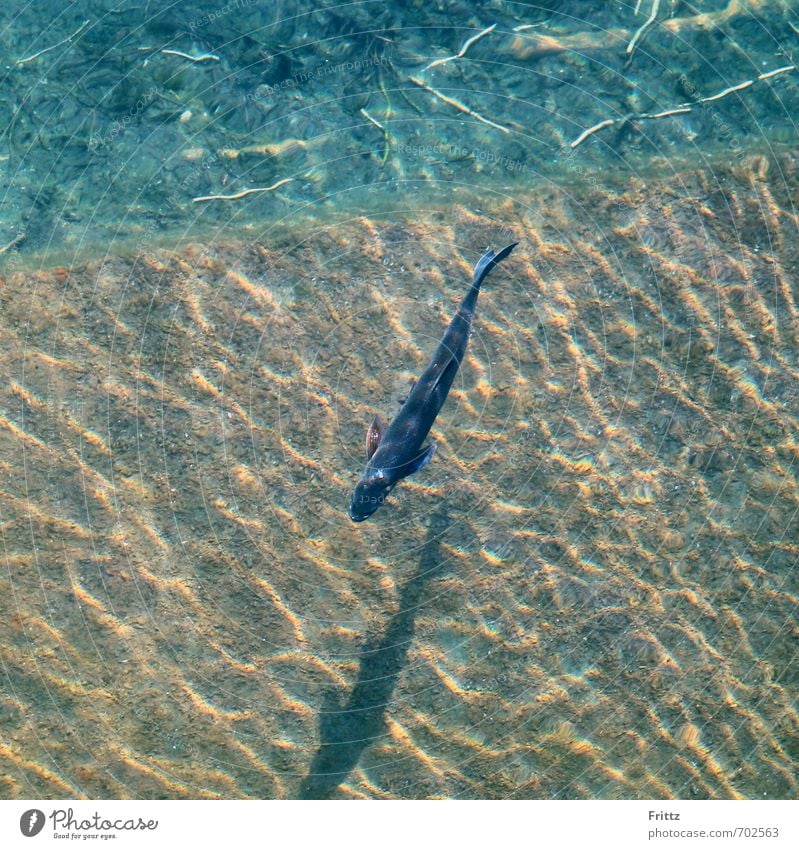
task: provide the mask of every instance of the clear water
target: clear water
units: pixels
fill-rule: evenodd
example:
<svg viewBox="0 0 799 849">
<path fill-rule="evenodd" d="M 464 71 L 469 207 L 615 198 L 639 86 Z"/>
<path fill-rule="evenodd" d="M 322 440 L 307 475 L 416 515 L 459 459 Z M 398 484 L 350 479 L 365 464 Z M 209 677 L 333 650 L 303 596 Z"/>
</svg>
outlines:
<svg viewBox="0 0 799 849">
<path fill-rule="evenodd" d="M 0 295 L 0 793 L 3 797 L 226 798 L 784 798 L 797 796 L 797 556 L 799 552 L 799 268 L 796 209 L 799 16 L 794 2 L 688 2 L 496 4 L 448 4 L 128 3 L 7 4 L 2 12 Z M 364 433 L 375 412 L 389 419 L 432 353 L 482 251 L 521 241 L 483 289 L 468 355 L 433 431 L 438 455 L 363 526 L 350 523 L 345 508 L 364 463 Z"/>
</svg>

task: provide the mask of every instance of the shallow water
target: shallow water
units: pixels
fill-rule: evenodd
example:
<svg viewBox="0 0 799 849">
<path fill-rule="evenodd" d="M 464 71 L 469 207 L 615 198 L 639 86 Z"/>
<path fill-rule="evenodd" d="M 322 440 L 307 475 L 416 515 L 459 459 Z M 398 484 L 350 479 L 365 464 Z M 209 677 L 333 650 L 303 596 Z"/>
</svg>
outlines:
<svg viewBox="0 0 799 849">
<path fill-rule="evenodd" d="M 789 798 L 798 792 L 796 653 L 799 422 L 795 114 L 797 75 L 791 66 L 793 3 L 661 3 L 656 22 L 629 47 L 654 4 L 621 5 L 549 4 L 521 19 L 517 7 L 450 3 L 447 14 L 390 6 L 309 11 L 296 5 L 184 4 L 174 13 L 75 4 L 47 27 L 23 6 L 2 31 L 7 53 L 23 60 L 66 38 L 64 45 L 6 69 L 6 183 L 0 305 L 0 538 L 2 558 L 0 792 L 5 797 Z M 521 241 L 484 288 L 467 357 L 433 431 L 437 456 L 364 525 L 352 525 L 345 510 L 363 463 L 364 432 L 376 411 L 387 420 L 426 364 L 484 248 Z M 427 68 L 497 22 L 456 59 Z"/>
</svg>

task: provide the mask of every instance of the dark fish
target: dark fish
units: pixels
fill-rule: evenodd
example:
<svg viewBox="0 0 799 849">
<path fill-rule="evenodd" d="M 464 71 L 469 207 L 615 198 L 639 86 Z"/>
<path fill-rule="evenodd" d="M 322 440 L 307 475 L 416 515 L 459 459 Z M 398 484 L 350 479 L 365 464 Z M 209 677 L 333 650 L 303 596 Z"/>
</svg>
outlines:
<svg viewBox="0 0 799 849">
<path fill-rule="evenodd" d="M 489 249 L 474 266 L 472 285 L 452 319 L 430 363 L 413 387 L 398 413 L 387 429 L 376 416 L 367 434 L 367 465 L 354 491 L 348 512 L 351 519 L 356 522 L 364 521 L 379 508 L 399 481 L 424 468 L 434 455 L 436 448 L 435 443 L 423 444 L 446 398 L 466 351 L 473 316 L 481 285 L 492 268 L 508 256 L 518 243 L 513 243 L 496 253 Z"/>
</svg>

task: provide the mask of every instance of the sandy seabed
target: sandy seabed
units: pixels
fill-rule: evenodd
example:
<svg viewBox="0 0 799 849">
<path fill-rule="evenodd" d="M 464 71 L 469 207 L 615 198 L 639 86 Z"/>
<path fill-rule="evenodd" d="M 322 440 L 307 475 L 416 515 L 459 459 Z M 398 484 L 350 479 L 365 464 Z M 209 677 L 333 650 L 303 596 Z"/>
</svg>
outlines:
<svg viewBox="0 0 799 849">
<path fill-rule="evenodd" d="M 723 174 L 683 173 L 679 180 L 578 197 L 542 190 L 478 215 L 467 205 L 421 215 L 390 214 L 298 229 L 294 239 L 160 248 L 63 267 L 14 271 L 0 282 L 0 663 L 0 795 L 6 798 L 366 797 L 571 798 L 789 798 L 797 796 L 799 741 L 796 705 L 799 324 L 796 219 L 784 187 L 796 185 L 796 164 L 758 159 Z M 433 431 L 438 455 L 366 524 L 355 527 L 345 515 L 350 492 L 362 468 L 364 432 L 375 411 L 387 419 L 426 363 L 484 247 L 522 241 L 484 288 L 467 359 Z"/>
</svg>

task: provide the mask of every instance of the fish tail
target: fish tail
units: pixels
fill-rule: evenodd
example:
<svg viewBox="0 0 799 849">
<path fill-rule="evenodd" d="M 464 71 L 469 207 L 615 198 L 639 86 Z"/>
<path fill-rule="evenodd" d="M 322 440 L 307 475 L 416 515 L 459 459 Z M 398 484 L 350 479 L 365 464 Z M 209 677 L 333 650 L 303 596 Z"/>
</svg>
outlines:
<svg viewBox="0 0 799 849">
<path fill-rule="evenodd" d="M 476 264 L 473 271 L 473 286 L 479 287 L 492 268 L 507 257 L 519 242 L 516 242 L 509 245 L 497 252 L 489 249 L 480 259 Z"/>
<path fill-rule="evenodd" d="M 500 262 L 507 257 L 519 242 L 514 242 L 497 252 L 490 249 L 480 258 L 474 267 L 472 285 L 470 290 L 467 294 L 462 303 L 461 308 L 473 313 L 481 285 L 491 270 Z"/>
</svg>

